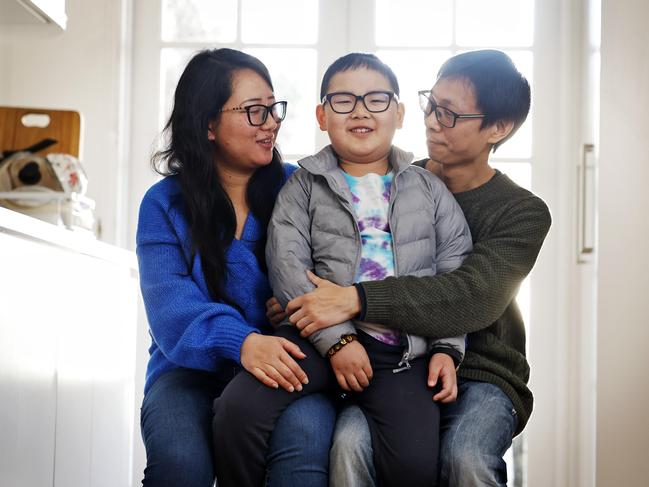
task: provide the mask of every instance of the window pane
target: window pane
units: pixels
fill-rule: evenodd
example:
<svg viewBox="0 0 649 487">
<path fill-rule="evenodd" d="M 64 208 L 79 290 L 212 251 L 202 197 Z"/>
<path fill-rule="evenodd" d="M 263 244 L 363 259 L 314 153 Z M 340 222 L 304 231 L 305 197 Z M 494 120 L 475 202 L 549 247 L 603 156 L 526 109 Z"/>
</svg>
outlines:
<svg viewBox="0 0 649 487">
<path fill-rule="evenodd" d="M 417 91 L 431 89 L 435 81 L 436 75 L 442 63 L 451 55 L 450 51 L 442 50 L 381 50 L 376 53 L 382 60 L 392 68 L 396 75 L 400 86 L 400 101 L 404 103 L 406 110 L 403 128 L 395 134 L 394 144 L 403 149 L 414 153 L 417 158 L 426 157 L 427 153 L 425 138 L 425 128 L 422 111 L 419 106 Z"/>
<path fill-rule="evenodd" d="M 237 32 L 237 0 L 221 0 L 217 2 L 212 0 L 162 0 L 162 20 L 161 37 L 164 42 L 203 42 L 226 43 L 235 41 Z"/>
<path fill-rule="evenodd" d="M 517 184 L 526 189 L 531 190 L 531 164 L 526 162 L 496 162 L 489 164 L 494 168 L 499 170 L 505 174 Z"/>
<path fill-rule="evenodd" d="M 456 41 L 458 45 L 467 46 L 485 46 L 492 45 L 525 47 L 533 45 L 534 21 L 534 0 L 457 0 L 456 21 Z"/>
<path fill-rule="evenodd" d="M 244 43 L 277 44 L 313 44 L 317 42 L 318 34 L 318 0 L 275 0 L 271 2 L 264 0 L 242 0 L 242 39 Z"/>
<path fill-rule="evenodd" d="M 163 48 L 161 51 L 160 76 L 160 94 L 159 117 L 159 126 L 162 128 L 170 116 L 173 105 L 173 98 L 177 83 L 185 67 L 191 58 L 197 51 L 196 49 L 186 48 Z"/>
<path fill-rule="evenodd" d="M 244 50 L 259 58 L 269 69 L 273 83 L 277 100 L 288 100 L 287 114 L 278 137 L 278 144 L 284 156 L 301 156 L 311 154 L 315 151 L 315 132 L 316 128 L 315 107 L 317 103 L 316 80 L 316 49 L 297 49 L 258 48 Z"/>
<path fill-rule="evenodd" d="M 399 0 L 376 0 L 376 43 L 380 46 L 449 46 L 452 41 L 453 13 L 451 0 L 413 0 L 406 2 Z"/>
</svg>

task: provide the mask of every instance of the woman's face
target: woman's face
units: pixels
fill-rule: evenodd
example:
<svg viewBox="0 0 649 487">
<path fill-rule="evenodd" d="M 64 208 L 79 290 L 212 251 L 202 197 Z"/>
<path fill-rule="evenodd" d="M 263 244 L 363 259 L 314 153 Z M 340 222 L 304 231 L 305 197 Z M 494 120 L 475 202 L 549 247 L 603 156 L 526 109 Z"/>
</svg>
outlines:
<svg viewBox="0 0 649 487">
<path fill-rule="evenodd" d="M 250 105 L 257 104 L 270 105 L 275 102 L 273 91 L 266 81 L 254 71 L 249 69 L 243 69 L 235 72 L 232 80 L 232 94 L 225 104 L 218 123 L 210 123 L 208 133 L 208 139 L 214 141 L 216 146 L 215 155 L 216 164 L 225 169 L 238 172 L 253 172 L 257 169 L 272 162 L 273 150 L 280 126 L 269 113 L 264 125 L 258 126 L 252 126 L 249 122 L 245 111 L 231 111 L 232 108 L 243 108 Z"/>
</svg>

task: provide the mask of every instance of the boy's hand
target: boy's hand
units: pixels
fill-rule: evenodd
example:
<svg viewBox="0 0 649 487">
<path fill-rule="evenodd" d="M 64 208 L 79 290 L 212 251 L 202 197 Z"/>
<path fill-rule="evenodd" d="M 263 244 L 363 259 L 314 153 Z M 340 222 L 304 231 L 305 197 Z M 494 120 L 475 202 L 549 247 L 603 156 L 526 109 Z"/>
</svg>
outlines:
<svg viewBox="0 0 649 487">
<path fill-rule="evenodd" d="M 307 270 L 307 275 L 316 288 L 312 291 L 296 298 L 289 302 L 286 309 L 290 322 L 301 330 L 301 336 L 308 337 L 316 331 L 338 324 L 357 316 L 361 309 L 360 301 L 355 286 L 340 286 L 319 277 Z"/>
<path fill-rule="evenodd" d="M 347 391 L 354 390 L 352 391 L 360 392 L 369 385 L 369 381 L 373 378 L 373 373 L 369 359 L 365 349 L 358 341 L 353 341 L 343 347 L 330 358 L 331 365 L 337 380 L 341 388 Z"/>
<path fill-rule="evenodd" d="M 441 378 L 442 387 L 439 393 L 433 396 L 433 400 L 443 403 L 447 403 L 454 402 L 457 398 L 458 391 L 457 386 L 457 379 L 455 365 L 453 359 L 448 355 L 444 353 L 436 353 L 431 358 L 429 363 L 428 386 L 433 388 Z"/>
<path fill-rule="evenodd" d="M 271 297 L 266 303 L 266 316 L 273 327 L 277 328 L 285 318 L 287 316 L 285 312 L 278 301 L 275 297 Z"/>
</svg>

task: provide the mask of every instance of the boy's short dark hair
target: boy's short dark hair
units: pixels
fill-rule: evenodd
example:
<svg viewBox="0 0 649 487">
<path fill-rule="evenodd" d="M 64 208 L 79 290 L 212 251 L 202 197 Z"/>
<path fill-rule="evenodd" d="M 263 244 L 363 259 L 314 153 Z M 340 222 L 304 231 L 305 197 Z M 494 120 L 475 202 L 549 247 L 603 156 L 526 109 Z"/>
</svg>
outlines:
<svg viewBox="0 0 649 487">
<path fill-rule="evenodd" d="M 390 67 L 373 54 L 365 53 L 351 53 L 336 59 L 327 69 L 322 80 L 320 94 L 320 101 L 324 98 L 327 93 L 328 87 L 332 77 L 336 74 L 344 71 L 365 68 L 379 72 L 387 78 L 394 93 L 399 97 L 400 91 L 396 75 Z"/>
<path fill-rule="evenodd" d="M 511 59 L 503 51 L 493 50 L 479 50 L 459 54 L 450 58 L 443 64 L 438 73 L 437 79 L 446 78 L 455 78 L 467 80 L 472 84 L 476 98 L 478 108 L 486 115 L 482 122 L 481 129 L 500 121 L 514 122 L 513 128 L 509 135 L 493 146 L 493 151 L 512 136 L 524 122 L 529 112 L 531 95 L 528 81 L 518 70 Z"/>
</svg>

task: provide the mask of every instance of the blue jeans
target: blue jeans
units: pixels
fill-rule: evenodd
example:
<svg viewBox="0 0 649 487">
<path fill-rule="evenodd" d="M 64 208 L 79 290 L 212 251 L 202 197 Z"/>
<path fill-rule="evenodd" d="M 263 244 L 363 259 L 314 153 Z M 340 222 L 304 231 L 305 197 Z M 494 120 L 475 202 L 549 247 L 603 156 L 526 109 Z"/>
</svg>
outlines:
<svg viewBox="0 0 649 487">
<path fill-rule="evenodd" d="M 510 400 L 497 386 L 484 382 L 464 380 L 460 379 L 458 383 L 458 400 L 454 403 L 441 406 L 440 453 L 439 485 L 457 487 L 505 486 L 507 481 L 506 465 L 502 457 L 510 446 L 517 424 L 517 417 Z M 369 430 L 363 414 L 357 406 L 349 406 L 340 413 L 336 425 L 331 453 L 330 485 L 338 487 L 354 486 L 361 487 L 376 487 L 376 475 L 372 460 L 373 455 Z"/>
<path fill-rule="evenodd" d="M 151 387 L 144 398 L 141 410 L 141 430 L 147 454 L 147 464 L 142 482 L 144 486 L 211 487 L 214 482 L 214 472 L 212 460 L 212 406 L 214 398 L 219 396 L 231 377 L 220 377 L 210 373 L 186 369 L 176 369 L 161 376 Z M 335 408 L 329 399 L 317 393 L 295 402 L 283 413 L 271 438 L 268 456 L 267 485 L 271 487 L 302 485 L 326 486 L 329 457 L 328 453 L 335 419 Z"/>
</svg>

